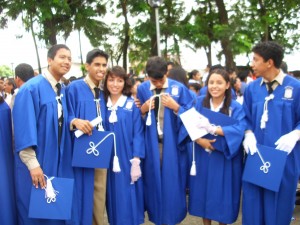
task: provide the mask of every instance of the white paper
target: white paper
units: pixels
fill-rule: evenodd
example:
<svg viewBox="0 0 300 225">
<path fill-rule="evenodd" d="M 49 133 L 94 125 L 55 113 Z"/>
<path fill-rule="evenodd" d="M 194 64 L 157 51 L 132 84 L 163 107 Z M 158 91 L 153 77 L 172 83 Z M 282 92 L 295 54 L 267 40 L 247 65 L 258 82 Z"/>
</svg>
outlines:
<svg viewBox="0 0 300 225">
<path fill-rule="evenodd" d="M 91 121 L 90 121 L 93 127 L 94 127 L 98 124 L 102 122 L 102 119 L 100 115 L 99 117 L 97 117 Z M 75 136 L 78 138 L 84 134 L 81 130 L 76 130 L 75 132 Z"/>
<path fill-rule="evenodd" d="M 199 138 L 209 133 L 204 128 L 200 128 L 199 129 L 198 124 L 200 124 L 201 118 L 205 117 L 204 116 L 198 112 L 197 112 L 195 108 L 193 107 L 180 115 L 180 117 L 190 137 L 192 141 L 194 141 Z"/>
</svg>

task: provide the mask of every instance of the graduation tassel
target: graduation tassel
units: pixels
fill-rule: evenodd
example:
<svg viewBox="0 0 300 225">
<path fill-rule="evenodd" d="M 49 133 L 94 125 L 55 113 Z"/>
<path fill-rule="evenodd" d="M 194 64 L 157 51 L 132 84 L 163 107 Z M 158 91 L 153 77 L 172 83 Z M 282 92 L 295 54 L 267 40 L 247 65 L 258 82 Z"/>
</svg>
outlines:
<svg viewBox="0 0 300 225">
<path fill-rule="evenodd" d="M 260 124 L 260 128 L 263 129 L 266 127 L 266 123 L 268 120 L 268 102 L 274 98 L 274 94 L 271 94 L 265 98 L 264 106 L 264 110 L 261 118 Z"/>
<path fill-rule="evenodd" d="M 47 203 L 55 202 L 56 201 L 56 197 L 59 192 L 54 189 L 51 181 L 52 179 L 53 181 L 54 177 L 48 178 L 44 173 L 44 177 L 45 176 L 47 180 L 46 182 L 47 184 L 46 183 L 45 194 L 45 198 L 47 199 Z"/>
<path fill-rule="evenodd" d="M 151 113 L 151 108 L 152 102 L 155 97 L 160 97 L 160 94 L 156 94 L 158 95 L 153 95 L 150 99 L 149 110 L 147 116 L 146 125 L 149 126 L 152 124 Z"/>
<path fill-rule="evenodd" d="M 196 176 L 196 169 L 195 154 L 195 142 L 193 142 L 193 156 L 192 165 L 190 171 L 190 175 L 192 176 Z"/>
<path fill-rule="evenodd" d="M 121 170 L 120 166 L 119 161 L 116 150 L 116 142 L 115 135 L 114 133 L 110 133 L 114 136 L 114 152 L 113 167 L 113 172 L 121 172 Z"/>
</svg>

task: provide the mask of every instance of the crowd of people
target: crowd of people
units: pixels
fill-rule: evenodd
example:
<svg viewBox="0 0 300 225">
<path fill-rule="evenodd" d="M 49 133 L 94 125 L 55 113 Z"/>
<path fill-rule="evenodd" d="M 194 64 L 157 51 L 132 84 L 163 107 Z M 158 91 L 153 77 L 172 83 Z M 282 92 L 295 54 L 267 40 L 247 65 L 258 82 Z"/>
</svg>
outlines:
<svg viewBox="0 0 300 225">
<path fill-rule="evenodd" d="M 284 49 L 278 43 L 268 41 L 260 43 L 253 47 L 253 58 L 250 70 L 241 71 L 237 74 L 219 65 L 208 67 L 204 73 L 195 69 L 188 73 L 181 67 L 156 56 L 148 59 L 145 69 L 146 75 L 144 80 L 131 76 L 119 65 L 108 69 L 108 53 L 95 48 L 87 53 L 85 66 L 87 76 L 67 82 L 63 77 L 71 68 L 71 50 L 64 44 L 53 45 L 47 53 L 48 70 L 42 74 L 35 76 L 31 66 L 23 63 L 15 67 L 15 79 L 0 79 L 0 121 L 1 161 L 0 212 L 4 212 L 0 219 L 1 225 L 103 225 L 105 210 L 110 225 L 143 225 L 146 212 L 150 221 L 158 225 L 178 225 L 188 214 L 203 218 L 203 225 L 210 225 L 215 220 L 221 225 L 234 223 L 237 219 L 242 198 L 242 220 L 244 225 L 289 225 L 292 218 L 300 169 L 300 81 L 287 74 L 283 66 Z M 256 154 L 261 158 L 260 145 L 270 147 L 274 151 L 283 151 L 287 155 L 278 192 L 242 179 L 245 161 Z M 78 130 L 88 137 L 107 131 L 114 133 L 114 149 L 108 168 L 89 168 L 71 166 Z M 44 189 L 46 198 L 53 199 L 60 198 L 59 190 L 50 181 L 56 178 L 68 178 L 74 180 L 74 187 L 70 206 L 71 214 L 69 219 L 34 218 L 30 216 L 31 206 L 37 203 L 31 198 L 32 189 Z M 193 109 L 200 114 L 189 119 L 196 128 L 205 132 L 201 137 L 192 138 L 190 131 L 181 118 Z M 275 157 L 270 159 L 272 164 L 278 163 Z M 91 121 L 98 117 L 96 125 Z"/>
</svg>

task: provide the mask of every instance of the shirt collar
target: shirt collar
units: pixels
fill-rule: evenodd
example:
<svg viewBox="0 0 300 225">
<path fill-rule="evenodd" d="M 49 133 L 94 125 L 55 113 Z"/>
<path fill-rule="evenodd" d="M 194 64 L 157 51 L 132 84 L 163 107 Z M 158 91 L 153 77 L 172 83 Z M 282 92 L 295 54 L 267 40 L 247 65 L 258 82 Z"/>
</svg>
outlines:
<svg viewBox="0 0 300 225">
<path fill-rule="evenodd" d="M 54 77 L 49 71 L 50 70 L 46 70 L 43 74 L 43 75 L 49 82 L 54 91 L 57 91 L 56 84 L 59 83 L 61 83 L 61 80 L 58 81 L 60 82 L 57 82 L 57 81 Z"/>
<path fill-rule="evenodd" d="M 278 84 L 282 85 L 283 83 L 284 78 L 286 75 L 286 73 L 285 75 L 281 69 L 279 73 L 271 82 L 275 80 L 275 82 L 276 80 Z M 263 83 L 267 83 L 270 81 L 267 81 L 267 80 L 263 78 L 261 81 L 260 85 L 262 85 Z"/>
<path fill-rule="evenodd" d="M 223 106 L 224 104 L 225 96 L 224 98 L 220 105 L 216 108 L 214 108 L 213 103 L 211 97 L 210 100 L 210 109 L 215 112 L 219 112 Z"/>
<path fill-rule="evenodd" d="M 88 85 L 92 91 L 93 91 L 95 87 L 97 87 L 91 79 L 89 74 L 85 77 L 85 81 Z M 100 88 L 102 90 L 100 83 L 102 82 L 99 82 L 98 88 Z"/>
<path fill-rule="evenodd" d="M 116 111 L 117 107 L 123 107 L 127 99 L 128 98 L 124 95 L 121 95 L 115 104 L 116 105 L 112 105 L 112 102 L 110 96 L 108 97 L 107 106 L 109 108 L 114 108 Z"/>
<path fill-rule="evenodd" d="M 168 88 L 168 78 L 166 78 L 165 82 L 162 87 L 162 89 L 164 89 Z M 153 82 L 149 81 L 150 83 L 150 89 L 151 91 L 157 88 L 151 83 Z"/>
</svg>

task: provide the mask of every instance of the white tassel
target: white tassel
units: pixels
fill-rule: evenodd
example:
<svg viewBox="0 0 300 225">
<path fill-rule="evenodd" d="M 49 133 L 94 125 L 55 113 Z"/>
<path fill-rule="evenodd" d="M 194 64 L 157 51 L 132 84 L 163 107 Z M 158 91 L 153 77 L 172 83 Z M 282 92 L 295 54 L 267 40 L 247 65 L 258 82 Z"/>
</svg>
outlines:
<svg viewBox="0 0 300 225">
<path fill-rule="evenodd" d="M 118 157 L 116 156 L 114 156 L 113 163 L 113 172 L 120 172 L 121 171 Z"/>
<path fill-rule="evenodd" d="M 192 161 L 192 165 L 190 171 L 190 175 L 192 176 L 196 176 L 196 165 L 195 161 Z"/>
<path fill-rule="evenodd" d="M 193 142 L 193 158 L 192 165 L 190 171 L 190 175 L 192 176 L 196 176 L 197 172 L 196 174 L 196 168 L 195 153 L 195 142 Z"/>
<path fill-rule="evenodd" d="M 54 189 L 52 184 L 51 180 L 55 178 L 53 177 L 52 176 L 49 180 L 45 174 L 45 176 L 47 180 L 47 184 L 45 190 L 45 198 L 47 199 L 47 203 L 55 202 L 56 201 L 56 197 L 59 192 Z"/>
<path fill-rule="evenodd" d="M 274 94 L 271 94 L 265 98 L 264 106 L 264 110 L 261 118 L 260 124 L 260 128 L 263 129 L 266 127 L 266 123 L 268 120 L 268 102 L 273 99 L 274 99 Z"/>
<path fill-rule="evenodd" d="M 116 111 L 115 109 L 112 109 L 111 116 L 110 114 L 109 121 L 111 123 L 113 123 L 118 121 Z"/>
<path fill-rule="evenodd" d="M 151 111 L 149 111 L 147 116 L 146 125 L 149 126 L 152 124 L 151 115 Z"/>
</svg>

